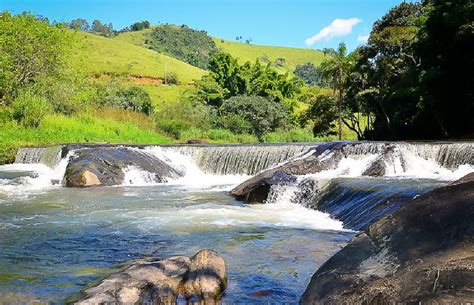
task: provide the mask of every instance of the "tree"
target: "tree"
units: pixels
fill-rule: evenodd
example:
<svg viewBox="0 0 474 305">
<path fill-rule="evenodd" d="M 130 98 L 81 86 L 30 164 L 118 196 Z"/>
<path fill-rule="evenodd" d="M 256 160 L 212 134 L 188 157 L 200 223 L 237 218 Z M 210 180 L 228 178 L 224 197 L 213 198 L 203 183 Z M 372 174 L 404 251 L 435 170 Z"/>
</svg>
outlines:
<svg viewBox="0 0 474 305">
<path fill-rule="evenodd" d="M 428 0 L 424 2 L 427 13 L 426 22 L 420 33 L 420 37 L 416 50 L 422 59 L 421 64 L 422 74 L 421 89 L 424 111 L 430 113 L 423 117 L 435 117 L 435 122 L 427 127 L 436 132 L 433 136 L 440 137 L 457 137 L 474 134 L 474 94 L 473 90 L 474 78 L 473 74 L 474 68 L 473 58 L 474 50 L 474 32 L 473 27 L 474 6 L 472 1 L 466 0 L 449 1 L 445 0 Z"/>
<path fill-rule="evenodd" d="M 114 32 L 112 23 L 107 24 L 103 24 L 98 20 L 94 20 L 92 25 L 91 32 L 92 32 L 99 35 L 107 37 L 113 36 Z"/>
<path fill-rule="evenodd" d="M 235 118 L 237 117 L 242 118 L 238 126 L 247 132 L 249 130 L 246 124 L 251 126 L 251 132 L 261 139 L 264 134 L 269 132 L 274 131 L 278 128 L 284 128 L 288 122 L 289 112 L 283 104 L 277 103 L 268 98 L 256 96 L 236 96 L 224 101 L 219 111 L 222 118 L 223 117 Z"/>
<path fill-rule="evenodd" d="M 335 135 L 334 128 L 336 127 L 334 123 L 338 116 L 338 110 L 336 106 L 336 102 L 333 95 L 321 94 L 316 97 L 312 102 L 309 108 L 305 111 L 300 119 L 300 122 L 303 127 L 307 125 L 310 120 L 313 124 L 313 133 L 315 137 L 322 137 L 331 135 Z"/>
<path fill-rule="evenodd" d="M 330 84 L 335 94 L 337 94 L 338 114 L 338 136 L 340 141 L 342 139 L 343 109 L 343 101 L 346 93 L 347 85 L 352 64 L 351 57 L 347 55 L 347 49 L 345 43 L 340 43 L 337 50 L 331 49 L 325 49 L 324 54 L 330 56 L 324 60 L 320 66 L 323 78 L 327 80 Z"/>
<path fill-rule="evenodd" d="M 87 20 L 79 18 L 77 19 L 71 20 L 70 24 L 69 22 L 69 27 L 70 29 L 74 29 L 79 31 L 83 31 L 85 32 L 89 31 L 90 27 L 90 26 Z"/>
<path fill-rule="evenodd" d="M 321 73 L 320 71 L 314 64 L 310 63 L 306 63 L 302 65 L 297 65 L 296 68 L 293 73 L 297 76 L 301 78 L 307 84 L 311 86 L 321 85 Z"/>
<path fill-rule="evenodd" d="M 131 25 L 130 28 L 131 31 L 140 31 L 144 29 L 148 29 L 150 26 L 150 22 L 145 20 L 145 21 L 140 22 L 136 22 Z"/>
<path fill-rule="evenodd" d="M 54 79 L 59 77 L 66 63 L 66 57 L 71 49 L 72 41 L 72 37 L 63 25 L 59 24 L 51 26 L 47 23 L 36 20 L 34 16 L 27 14 L 13 16 L 7 12 L 2 12 L 0 17 L 0 103 L 10 104 L 15 98 L 20 90 L 27 87 L 39 86 L 41 81 L 50 78 Z"/>
<path fill-rule="evenodd" d="M 367 45 L 358 49 L 355 69 L 356 77 L 351 77 L 348 86 L 348 94 L 349 98 L 362 104 L 375 118 L 372 124 L 372 129 L 366 136 L 376 139 L 380 138 L 387 139 L 430 137 L 430 128 L 425 128 L 432 125 L 420 98 L 419 85 L 421 57 L 417 53 L 415 48 L 418 38 L 418 33 L 424 17 L 424 11 L 421 3 L 402 3 L 392 9 L 388 13 L 375 23 Z"/>
</svg>

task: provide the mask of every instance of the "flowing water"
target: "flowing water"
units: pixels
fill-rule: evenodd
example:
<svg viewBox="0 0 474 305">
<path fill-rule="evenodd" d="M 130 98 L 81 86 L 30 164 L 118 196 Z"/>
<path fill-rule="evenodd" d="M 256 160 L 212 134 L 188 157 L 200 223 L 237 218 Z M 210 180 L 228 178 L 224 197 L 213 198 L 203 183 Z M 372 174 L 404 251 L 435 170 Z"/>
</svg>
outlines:
<svg viewBox="0 0 474 305">
<path fill-rule="evenodd" d="M 315 270 L 346 243 L 355 233 L 382 215 L 393 212 L 417 195 L 446 184 L 474 170 L 472 159 L 472 144 L 424 144 L 427 148 L 411 144 L 397 145 L 397 154 L 391 160 L 384 177 L 374 178 L 361 177 L 362 172 L 384 149 L 374 143 L 346 147 L 347 155 L 334 169 L 312 175 L 300 176 L 297 184 L 275 187 L 267 203 L 262 205 L 247 205 L 227 195 L 228 191 L 257 172 L 304 152 L 310 145 L 191 147 L 145 147 L 144 151 L 185 172 L 184 177 L 159 185 L 145 169 L 130 167 L 124 169 L 125 180 L 122 186 L 73 189 L 60 186 L 71 153 L 52 163 L 44 154 L 53 150 L 21 151 L 15 164 L 0 166 L 0 300 L 29 303 L 35 300 L 60 303 L 91 282 L 109 274 L 131 259 L 153 256 L 192 255 L 203 247 L 217 250 L 226 259 L 229 285 L 222 303 L 296 303 Z M 59 149 L 54 156 L 61 156 Z"/>
</svg>

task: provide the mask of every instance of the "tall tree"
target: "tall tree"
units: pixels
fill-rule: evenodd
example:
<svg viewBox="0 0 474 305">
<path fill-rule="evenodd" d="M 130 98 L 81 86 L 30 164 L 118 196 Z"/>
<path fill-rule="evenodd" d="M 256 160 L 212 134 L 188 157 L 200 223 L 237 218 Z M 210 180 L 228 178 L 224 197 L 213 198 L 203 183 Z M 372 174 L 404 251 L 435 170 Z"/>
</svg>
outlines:
<svg viewBox="0 0 474 305">
<path fill-rule="evenodd" d="M 320 67 L 323 78 L 325 78 L 331 86 L 336 96 L 337 94 L 338 114 L 338 136 L 340 141 L 342 139 L 343 109 L 343 101 L 346 93 L 349 76 L 351 69 L 351 57 L 347 53 L 347 49 L 345 43 L 340 43 L 337 49 L 325 49 L 324 52 L 325 56 L 328 56 L 322 63 Z"/>
</svg>

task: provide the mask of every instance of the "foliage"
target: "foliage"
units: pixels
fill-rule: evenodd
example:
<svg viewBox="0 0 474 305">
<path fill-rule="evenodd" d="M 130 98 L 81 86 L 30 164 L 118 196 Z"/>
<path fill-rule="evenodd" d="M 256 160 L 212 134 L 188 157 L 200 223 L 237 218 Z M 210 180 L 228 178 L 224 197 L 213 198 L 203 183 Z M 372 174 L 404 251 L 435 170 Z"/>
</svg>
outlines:
<svg viewBox="0 0 474 305">
<path fill-rule="evenodd" d="M 224 117 L 233 116 L 238 116 L 252 126 L 251 132 L 260 138 L 267 132 L 275 131 L 278 128 L 283 128 L 287 126 L 289 113 L 285 106 L 270 99 L 258 96 L 236 96 L 224 101 L 220 110 L 220 115 Z M 242 121 L 240 127 L 244 126 Z"/>
<path fill-rule="evenodd" d="M 247 62 L 254 62 L 258 59 L 263 63 L 275 63 L 278 58 L 284 58 L 285 62 L 279 62 L 283 65 L 279 67 L 273 67 L 280 73 L 287 73 L 291 74 L 296 68 L 297 65 L 302 65 L 309 62 L 318 67 L 324 57 L 322 51 L 305 48 L 294 48 L 271 46 L 264 46 L 251 44 L 247 44 L 226 40 L 222 41 L 218 38 L 214 38 L 214 41 L 220 51 L 231 54 L 233 57 L 238 59 L 239 64 L 243 65 Z"/>
<path fill-rule="evenodd" d="M 155 120 L 157 128 L 165 132 L 176 139 L 180 139 L 182 133 L 194 127 L 203 130 L 207 130 L 210 128 L 209 117 L 209 109 L 203 105 L 193 103 L 188 99 L 186 98 L 173 103 L 168 103 L 161 105 L 160 109 L 161 110 L 155 113 Z"/>
<path fill-rule="evenodd" d="M 97 105 L 119 108 L 127 110 L 131 110 L 149 115 L 153 113 L 153 108 L 149 94 L 144 90 L 137 86 L 126 87 L 116 82 L 111 82 L 98 86 Z"/>
<path fill-rule="evenodd" d="M 113 26 L 112 23 L 106 24 L 104 24 L 100 21 L 96 19 L 96 20 L 93 21 L 92 26 L 90 29 L 91 33 L 92 33 L 106 37 L 112 37 L 114 34 Z"/>
<path fill-rule="evenodd" d="M 263 142 L 270 143 L 296 142 L 311 142 L 316 141 L 311 131 L 306 129 L 295 128 L 287 131 L 279 131 L 267 133 L 263 138 Z"/>
<path fill-rule="evenodd" d="M 297 65 L 296 68 L 293 73 L 297 76 L 301 78 L 307 85 L 314 86 L 318 85 L 319 87 L 321 84 L 321 73 L 315 65 L 311 63 L 306 63 L 302 65 Z"/>
<path fill-rule="evenodd" d="M 313 121 L 313 135 L 316 137 L 321 137 L 333 135 L 336 135 L 335 128 L 335 122 L 338 116 L 337 103 L 333 95 L 318 95 L 309 108 L 301 117 L 301 123 L 304 127 L 309 121 Z"/>
<path fill-rule="evenodd" d="M 177 73 L 173 72 L 169 72 L 164 75 L 165 80 L 166 85 L 167 84 L 178 85 L 179 83 L 179 79 Z"/>
<path fill-rule="evenodd" d="M 175 58 L 188 63 L 194 66 L 205 69 L 208 67 L 210 57 L 217 51 L 214 41 L 209 37 L 205 31 L 198 31 L 190 28 L 184 25 L 180 26 L 170 25 L 162 25 L 153 29 L 150 35 L 147 36 L 148 46 L 155 50 L 169 55 Z"/>
<path fill-rule="evenodd" d="M 368 44 L 357 51 L 357 62 L 351 80 L 346 86 L 348 97 L 354 104 L 358 103 L 375 116 L 371 131 L 367 132 L 366 136 L 374 138 L 413 138 L 420 135 L 416 127 L 418 119 L 423 117 L 419 89 L 419 79 L 421 72 L 419 68 L 421 59 L 415 50 L 421 23 L 424 17 L 423 5 L 419 3 L 401 3 L 376 22 L 369 38 Z"/>
<path fill-rule="evenodd" d="M 141 22 L 136 22 L 131 25 L 130 28 L 131 31 L 141 31 L 141 30 L 150 28 L 150 22 L 146 20 Z"/>
<path fill-rule="evenodd" d="M 62 25 L 56 25 L 50 26 L 48 23 L 36 20 L 34 16 L 27 14 L 13 16 L 6 12 L 0 13 L 0 71 L 0 103 L 8 104 L 15 99 L 19 91 L 24 88 L 34 86 L 42 79 L 59 77 L 65 65 L 68 54 L 71 48 L 72 41 L 72 37 Z"/>
<path fill-rule="evenodd" d="M 209 66 L 210 72 L 209 76 L 204 76 L 198 84 L 198 91 L 197 98 L 211 105 L 219 107 L 225 99 L 239 95 L 252 95 L 272 98 L 276 102 L 281 102 L 285 99 L 290 99 L 300 92 L 302 86 L 302 82 L 295 78 L 289 78 L 287 74 L 281 74 L 274 70 L 269 64 L 263 66 L 258 60 L 253 64 L 248 62 L 241 66 L 230 54 L 220 52 L 211 58 Z"/>
<path fill-rule="evenodd" d="M 80 18 L 76 19 L 73 19 L 69 24 L 69 28 L 72 29 L 86 32 L 90 30 L 90 25 L 88 21 L 84 19 Z"/>
<path fill-rule="evenodd" d="M 23 91 L 16 98 L 11 105 L 12 111 L 12 116 L 18 123 L 25 127 L 30 128 L 38 128 L 40 125 L 43 119 L 50 110 L 48 102 L 44 97 L 37 95 L 30 91 Z"/>
<path fill-rule="evenodd" d="M 473 74 L 474 66 L 472 57 L 474 53 L 474 4 L 470 1 L 465 0 L 451 1 L 430 0 L 425 3 L 427 14 L 425 26 L 421 29 L 419 42 L 416 47 L 416 51 L 422 59 L 421 64 L 422 73 L 421 86 L 421 94 L 423 102 L 423 113 L 429 112 L 423 118 L 424 124 L 419 124 L 423 134 L 433 137 L 458 137 L 466 135 L 474 135 L 474 113 L 473 90 L 474 78 Z"/>
</svg>

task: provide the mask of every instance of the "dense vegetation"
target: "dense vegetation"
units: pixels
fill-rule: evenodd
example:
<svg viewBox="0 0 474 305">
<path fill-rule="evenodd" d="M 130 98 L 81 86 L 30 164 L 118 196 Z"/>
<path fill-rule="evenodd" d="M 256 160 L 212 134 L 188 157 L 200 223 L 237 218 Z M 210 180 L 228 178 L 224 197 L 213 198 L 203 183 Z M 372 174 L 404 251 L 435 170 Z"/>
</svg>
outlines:
<svg viewBox="0 0 474 305">
<path fill-rule="evenodd" d="M 210 57 L 217 51 L 214 41 L 209 37 L 205 31 L 198 31 L 190 28 L 184 25 L 180 26 L 172 25 L 162 25 L 154 28 L 152 32 L 147 37 L 145 43 L 151 48 L 159 52 L 166 54 L 200 68 L 207 69 Z"/>
<path fill-rule="evenodd" d="M 346 54 L 343 44 L 338 50 L 328 50 L 333 56 L 322 64 L 321 69 L 331 84 L 336 96 L 335 100 L 340 107 L 333 118 L 340 117 L 342 122 L 358 132 L 359 136 L 371 139 L 428 139 L 453 138 L 474 135 L 473 78 L 472 74 L 473 64 L 472 60 L 474 35 L 472 28 L 474 9 L 472 2 L 466 0 L 452 1 L 428 0 L 421 3 L 403 3 L 392 9 L 388 13 L 375 23 L 367 45 L 360 47 L 351 54 Z M 359 130 L 361 121 L 355 115 L 361 113 L 370 120 L 366 130 Z"/>
</svg>

